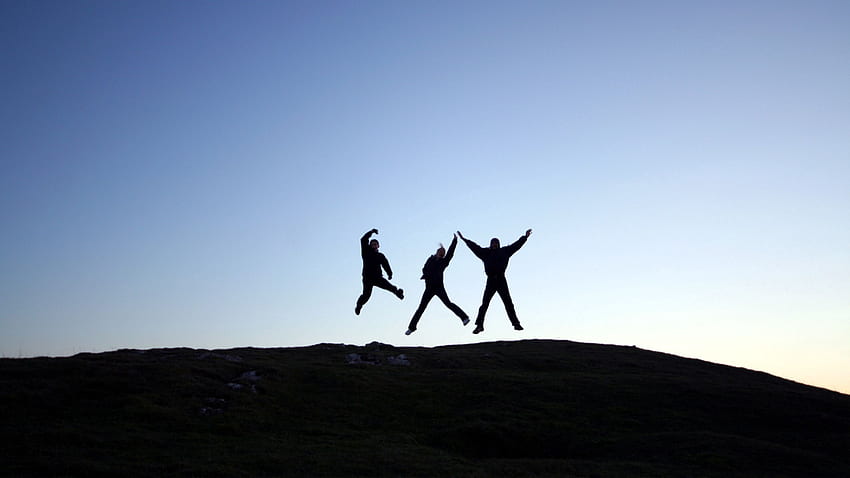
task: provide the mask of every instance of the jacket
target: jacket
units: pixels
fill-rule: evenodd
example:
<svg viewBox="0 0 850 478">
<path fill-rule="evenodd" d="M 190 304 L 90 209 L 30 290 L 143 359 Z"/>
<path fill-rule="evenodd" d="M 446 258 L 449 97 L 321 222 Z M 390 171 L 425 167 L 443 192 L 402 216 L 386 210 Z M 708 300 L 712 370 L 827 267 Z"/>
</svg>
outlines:
<svg viewBox="0 0 850 478">
<path fill-rule="evenodd" d="M 392 277 L 392 270 L 386 257 L 381 253 L 373 249 L 369 244 L 369 238 L 373 233 L 373 231 L 369 231 L 361 237 L 361 254 L 363 261 L 362 277 L 367 278 L 383 278 L 382 268 L 387 272 L 388 276 Z"/>
<path fill-rule="evenodd" d="M 455 236 L 446 254 L 443 258 L 438 257 L 436 254 L 429 257 L 422 269 L 422 279 L 426 280 L 426 285 L 442 285 L 444 278 L 444 272 L 453 257 L 457 243 L 457 239 Z"/>
<path fill-rule="evenodd" d="M 521 236 L 518 240 L 511 244 L 497 249 L 483 248 L 474 242 L 468 239 L 464 239 L 467 245 L 476 256 L 483 261 L 487 277 L 497 277 L 504 276 L 510 257 L 522 247 L 527 240 L 527 236 Z"/>
</svg>

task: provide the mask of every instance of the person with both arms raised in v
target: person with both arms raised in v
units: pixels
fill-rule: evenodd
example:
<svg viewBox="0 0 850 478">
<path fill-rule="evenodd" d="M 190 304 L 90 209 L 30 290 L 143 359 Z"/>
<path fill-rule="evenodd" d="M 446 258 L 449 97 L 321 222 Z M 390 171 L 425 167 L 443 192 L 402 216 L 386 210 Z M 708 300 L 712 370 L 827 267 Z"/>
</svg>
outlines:
<svg viewBox="0 0 850 478">
<path fill-rule="evenodd" d="M 361 254 L 363 262 L 362 276 L 363 286 L 363 291 L 361 295 L 357 300 L 355 314 L 359 315 L 362 307 L 369 299 L 374 286 L 393 292 L 400 299 L 404 299 L 403 290 L 394 286 L 388 281 L 392 279 L 392 270 L 387 259 L 382 253 L 378 252 L 380 245 L 376 239 L 369 240 L 372 234 L 378 234 L 378 229 L 372 229 L 364 234 L 360 239 L 361 247 Z M 387 279 L 383 277 L 382 267 L 387 273 Z"/>
<path fill-rule="evenodd" d="M 417 330 L 418 323 L 425 309 L 430 301 L 435 295 L 453 312 L 461 319 L 464 325 L 469 324 L 469 318 L 467 314 L 455 304 L 450 301 L 447 295 L 444 284 L 444 271 L 448 266 L 454 254 L 457 243 L 457 237 L 455 234 L 447 253 L 445 248 L 441 244 L 436 253 L 428 258 L 422 269 L 423 274 L 421 279 L 425 280 L 425 288 L 420 303 L 411 320 L 408 329 L 404 334 L 409 335 Z"/>
<path fill-rule="evenodd" d="M 483 296 L 482 304 L 479 309 L 475 323 L 477 327 L 473 330 L 473 334 L 477 334 L 483 331 L 484 318 L 490 302 L 494 294 L 498 293 L 502 300 L 509 318 L 515 330 L 523 330 L 515 311 L 506 280 L 505 273 L 510 257 L 523 246 L 533 230 L 528 229 L 525 234 L 512 244 L 501 248 L 499 238 L 491 238 L 490 247 L 486 249 L 481 247 L 473 241 L 467 239 L 458 231 L 457 233 L 475 255 L 483 261 L 487 280 Z"/>
</svg>

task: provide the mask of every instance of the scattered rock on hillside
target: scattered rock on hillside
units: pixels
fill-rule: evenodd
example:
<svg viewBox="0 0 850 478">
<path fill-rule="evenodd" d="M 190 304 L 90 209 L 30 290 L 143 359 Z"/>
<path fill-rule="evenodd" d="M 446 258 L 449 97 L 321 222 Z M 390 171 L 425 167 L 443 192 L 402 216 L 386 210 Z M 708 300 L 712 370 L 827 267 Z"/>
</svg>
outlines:
<svg viewBox="0 0 850 478">
<path fill-rule="evenodd" d="M 372 354 L 367 354 L 351 353 L 346 356 L 346 362 L 349 364 L 363 364 L 376 365 L 380 363 L 380 359 L 376 356 Z"/>
<path fill-rule="evenodd" d="M 346 362 L 349 364 L 357 364 L 380 365 L 384 363 L 391 365 L 410 365 L 410 361 L 404 353 L 397 356 L 389 356 L 384 358 L 379 355 L 370 353 L 358 354 L 360 353 L 351 353 L 346 356 Z"/>
<path fill-rule="evenodd" d="M 199 414 L 202 416 L 212 416 L 219 415 L 223 413 L 226 406 L 226 400 L 220 398 L 210 397 L 205 400 L 206 405 L 199 410 Z"/>
<path fill-rule="evenodd" d="M 224 359 L 224 360 L 232 362 L 242 362 L 243 359 L 238 355 L 215 353 L 217 352 L 204 352 L 198 357 L 200 360 L 204 360 L 212 358 Z"/>
<path fill-rule="evenodd" d="M 401 354 L 397 356 L 391 356 L 387 358 L 387 362 L 392 365 L 403 365 L 405 366 L 410 365 L 410 361 L 408 359 L 405 354 Z"/>
<path fill-rule="evenodd" d="M 224 411 L 224 410 L 216 408 L 210 407 L 202 407 L 198 413 L 202 416 L 212 416 L 219 415 L 225 412 Z"/>
<path fill-rule="evenodd" d="M 259 376 L 255 370 L 251 370 L 242 374 L 231 382 L 227 383 L 227 386 L 232 390 L 236 391 L 246 389 L 250 390 L 253 393 L 258 393 L 256 382 L 261 381 L 261 376 Z"/>
</svg>

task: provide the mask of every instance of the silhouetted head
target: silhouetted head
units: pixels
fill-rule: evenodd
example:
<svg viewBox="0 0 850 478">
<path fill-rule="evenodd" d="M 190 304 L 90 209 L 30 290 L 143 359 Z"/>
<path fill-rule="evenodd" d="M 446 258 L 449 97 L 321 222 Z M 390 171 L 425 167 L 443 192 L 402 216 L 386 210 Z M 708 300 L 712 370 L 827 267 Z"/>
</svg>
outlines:
<svg viewBox="0 0 850 478">
<path fill-rule="evenodd" d="M 444 258 L 446 254 L 446 251 L 443 245 L 441 243 L 440 246 L 437 250 L 436 252 L 436 256 L 439 258 Z"/>
<path fill-rule="evenodd" d="M 379 241 L 375 239 L 372 239 L 369 244 L 376 252 L 379 249 L 380 245 L 379 246 Z"/>
<path fill-rule="evenodd" d="M 500 242 L 498 238 L 492 238 L 490 242 L 490 248 L 493 249 L 498 249 L 500 246 Z"/>
</svg>

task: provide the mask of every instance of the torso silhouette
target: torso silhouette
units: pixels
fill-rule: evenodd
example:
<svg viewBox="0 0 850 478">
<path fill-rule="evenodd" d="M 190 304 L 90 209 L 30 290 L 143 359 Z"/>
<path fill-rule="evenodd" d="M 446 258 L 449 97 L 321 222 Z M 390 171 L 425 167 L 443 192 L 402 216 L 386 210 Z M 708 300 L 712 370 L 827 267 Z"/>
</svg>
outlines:
<svg viewBox="0 0 850 478">
<path fill-rule="evenodd" d="M 525 244 L 527 237 L 523 236 L 511 245 L 494 249 L 490 248 L 483 248 L 471 241 L 467 240 L 473 253 L 483 261 L 486 275 L 492 277 L 504 276 L 511 256 Z"/>
</svg>

